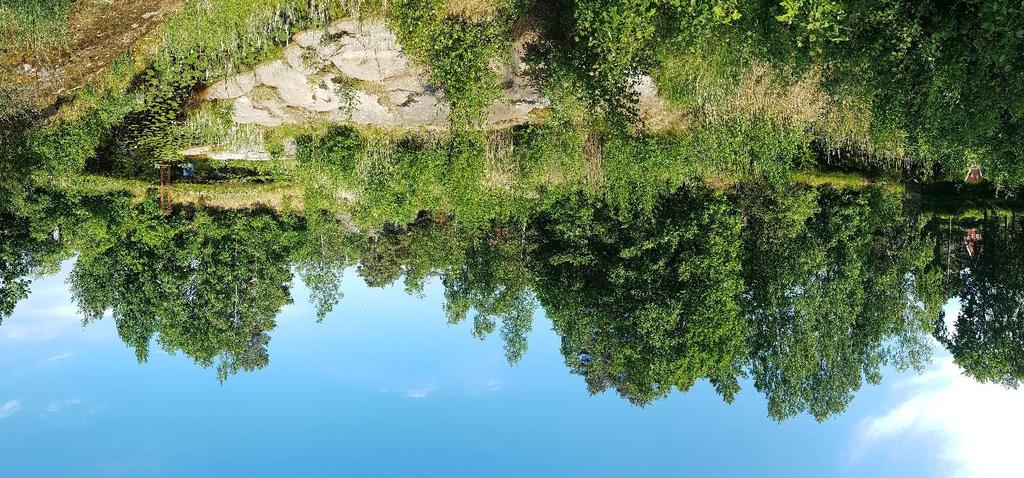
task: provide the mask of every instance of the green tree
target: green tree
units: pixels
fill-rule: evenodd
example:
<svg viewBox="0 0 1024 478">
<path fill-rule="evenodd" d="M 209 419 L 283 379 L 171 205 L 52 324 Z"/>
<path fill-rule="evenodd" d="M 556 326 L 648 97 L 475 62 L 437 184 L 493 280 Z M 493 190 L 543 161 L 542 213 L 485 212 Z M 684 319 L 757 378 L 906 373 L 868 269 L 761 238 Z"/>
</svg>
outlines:
<svg viewBox="0 0 1024 478">
<path fill-rule="evenodd" d="M 289 290 L 291 279 L 290 256 L 295 244 L 295 225 L 266 212 L 209 214 L 200 211 L 191 216 L 181 212 L 169 218 L 159 214 L 152 200 L 138 207 L 129 206 L 117 211 L 110 225 L 110 240 L 82 253 L 70 278 L 73 294 L 88 322 L 101 319 L 107 310 L 111 310 L 120 336 L 135 351 L 140 361 L 146 361 L 153 338 L 168 353 L 182 352 L 204 367 L 216 367 L 220 381 L 235 372 L 262 369 L 270 360 L 266 349 L 278 310 L 291 301 Z"/>
<path fill-rule="evenodd" d="M 733 398 L 735 363 L 744 355 L 744 324 L 738 309 L 742 286 L 739 252 L 740 219 L 721 196 L 699 187 L 668 194 L 650 211 L 611 208 L 595 198 L 578 195 L 553 198 L 534 220 L 540 240 L 537 249 L 537 295 L 562 340 L 562 352 L 571 371 L 584 377 L 592 394 L 612 387 L 633 403 L 646 404 L 669 393 L 672 388 L 687 391 L 699 378 L 710 378 L 729 399 Z"/>
<path fill-rule="evenodd" d="M 309 209 L 306 214 L 305 229 L 302 242 L 293 254 L 296 271 L 310 291 L 310 300 L 316 308 L 318 320 L 323 320 L 327 315 L 343 298 L 342 281 L 345 270 L 356 265 L 367 240 L 346 219 L 326 210 Z"/>
<path fill-rule="evenodd" d="M 5 212 L 0 208 L 0 323 L 11 314 L 17 303 L 29 295 L 31 283 L 34 277 L 53 274 L 59 270 L 61 262 L 70 258 L 75 243 L 93 231 L 94 222 L 87 211 L 90 201 L 84 201 L 80 198 L 58 192 L 46 192 L 33 189 L 32 193 L 25 197 L 25 202 L 17 207 L 20 213 Z"/>
<path fill-rule="evenodd" d="M 533 279 L 530 263 L 531 245 L 528 241 L 525 224 L 514 223 L 495 227 L 482 237 L 476 238 L 467 244 L 462 264 L 442 272 L 442 282 L 445 288 L 445 311 L 450 323 L 458 323 L 464 320 L 470 313 L 474 313 L 474 335 L 481 339 L 493 332 L 497 325 L 497 320 L 501 321 L 501 336 L 505 345 L 506 358 L 510 364 L 518 363 L 527 351 L 527 336 L 532 329 L 534 312 L 538 305 L 533 297 L 532 286 Z"/>
<path fill-rule="evenodd" d="M 1015 219 L 996 214 L 987 214 L 978 226 L 982 238 L 973 255 L 965 257 L 964 268 L 952 276 L 952 295 L 960 299 L 961 308 L 954 326 L 950 331 L 941 318 L 937 323 L 936 338 L 946 346 L 953 355 L 955 362 L 969 375 L 980 381 L 997 383 L 1016 388 L 1024 377 L 1024 317 L 1021 313 L 1021 306 L 1024 302 L 1024 244 L 1021 225 Z"/>
<path fill-rule="evenodd" d="M 36 244 L 28 234 L 26 220 L 9 214 L 0 213 L 0 323 L 12 313 L 17 303 L 28 296 L 30 283 L 30 277 L 34 268 L 34 251 Z"/>
<path fill-rule="evenodd" d="M 820 190 L 762 190 L 742 195 L 747 225 L 744 235 L 745 314 L 749 323 L 749 368 L 755 387 L 767 396 L 770 416 L 780 420 L 806 411 L 821 420 L 844 410 L 864 381 L 878 383 L 882 366 L 890 364 L 902 367 L 920 366 L 928 356 L 924 332 L 930 318 L 941 304 L 935 294 L 937 270 L 927 268 L 932 246 L 921 242 L 921 223 L 907 220 L 898 200 L 875 190 L 852 194 L 825 188 Z"/>
</svg>

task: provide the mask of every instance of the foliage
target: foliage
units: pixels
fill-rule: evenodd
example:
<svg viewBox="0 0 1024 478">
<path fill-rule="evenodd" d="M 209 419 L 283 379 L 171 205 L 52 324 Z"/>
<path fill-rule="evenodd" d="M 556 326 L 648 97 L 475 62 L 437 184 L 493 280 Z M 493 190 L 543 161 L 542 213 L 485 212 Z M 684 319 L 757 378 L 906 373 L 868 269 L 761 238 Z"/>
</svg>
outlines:
<svg viewBox="0 0 1024 478">
<path fill-rule="evenodd" d="M 481 126 L 486 117 L 487 109 L 497 97 L 497 76 L 490 66 L 490 62 L 498 57 L 501 37 L 499 24 L 495 19 L 478 23 L 465 18 L 449 16 L 445 9 L 443 0 L 400 0 L 392 4 L 392 14 L 399 38 L 406 50 L 423 62 L 433 83 L 444 90 L 445 97 L 451 107 L 450 121 L 454 130 L 471 129 Z"/>
<path fill-rule="evenodd" d="M 40 271 L 46 253 L 55 246 L 54 241 L 41 240 L 32 236 L 28 219 L 0 212 L 0 325 L 4 319 L 12 314 L 16 304 L 28 296 L 31 276 Z"/>
<path fill-rule="evenodd" d="M 526 209 L 494 210 L 489 220 L 462 221 L 456 212 L 420 210 L 410 222 L 386 221 L 368 229 L 354 225 L 344 204 L 313 196 L 302 219 L 265 211 L 178 210 L 169 216 L 158 213 L 154 199 L 136 205 L 122 195 L 84 196 L 79 192 L 35 194 L 21 213 L 4 215 L 1 239 L 4 313 L 26 294 L 31 276 L 51 272 L 74 251 L 78 256 L 69 284 L 88 321 L 99 320 L 110 310 L 122 339 L 145 361 L 153 342 L 169 352 L 182 352 L 203 367 L 216 367 L 219 378 L 267 365 L 269 336 L 281 307 L 289 302 L 294 273 L 307 283 L 320 320 L 342 299 L 342 274 L 352 270 L 372 288 L 401 282 L 409 294 L 421 294 L 428 281 L 437 279 L 445 290 L 445 311 L 452 324 L 471 319 L 473 335 L 481 338 L 499 330 L 511 364 L 523 358 L 536 309 L 542 307 L 560 335 L 566 363 L 595 392 L 611 388 L 635 403 L 646 404 L 705 378 L 729 401 L 747 376 L 768 399 L 769 415 L 780 420 L 806 412 L 821 420 L 843 410 L 864 382 L 877 383 L 884 367 L 919 368 L 930 353 L 923 336 L 945 300 L 942 277 L 946 260 L 925 217 L 898 193 L 875 187 L 856 191 L 745 182 L 724 194 L 696 185 L 675 187 L 654 177 L 636 178 L 644 198 L 632 204 L 613 189 L 554 188 L 540 191 Z M 1017 379 L 1013 335 L 1015 240 L 994 222 L 985 226 L 981 257 L 955 257 L 967 272 L 951 284 L 966 303 L 957 334 L 940 333 L 961 365 L 979 378 L 1013 385 Z M 343 132 L 331 157 L 360 162 Z"/>
<path fill-rule="evenodd" d="M 495 329 L 498 320 L 502 321 L 500 334 L 505 346 L 506 358 L 510 364 L 518 363 L 527 351 L 527 336 L 532 329 L 534 314 L 537 304 L 532 292 L 533 280 L 530 255 L 532 247 L 527 240 L 525 224 L 497 224 L 487 235 L 469 240 L 463 255 L 465 259 L 461 264 L 444 272 L 441 279 L 445 289 L 445 311 L 450 323 L 460 323 L 473 311 L 473 330 L 476 337 L 483 339 Z"/>
<path fill-rule="evenodd" d="M 637 121 L 637 86 L 642 75 L 655 74 L 659 86 L 674 100 L 699 117 L 710 107 L 729 116 L 744 108 L 735 101 L 748 92 L 722 86 L 732 84 L 754 87 L 737 80 L 756 71 L 774 72 L 767 92 L 776 98 L 800 79 L 805 88 L 825 95 L 824 111 L 816 111 L 813 104 L 793 103 L 814 121 L 788 125 L 799 129 L 808 128 L 835 149 L 850 149 L 869 165 L 878 161 L 876 155 L 891 155 L 910 175 L 956 177 L 972 164 L 981 164 L 999 184 L 1020 183 L 1020 126 L 1022 89 L 1020 35 L 1024 15 L 1013 1 L 908 2 L 903 0 L 871 1 L 739 0 L 692 2 L 672 0 L 566 0 L 552 4 L 547 33 L 535 62 L 540 80 L 548 85 L 572 84 L 570 90 L 621 127 Z M 773 111 L 758 111 L 754 114 L 772 120 Z M 698 97 L 711 102 L 693 104 Z M 916 164 L 906 169 L 907 160 Z"/>
<path fill-rule="evenodd" d="M 574 92 L 620 127 L 637 120 L 635 108 L 639 98 L 637 88 L 640 76 L 649 73 L 657 64 L 653 53 L 659 41 L 672 38 L 681 29 L 707 31 L 708 25 L 727 24 L 740 17 L 731 1 L 683 2 L 676 0 L 564 0 L 555 3 L 554 14 L 549 20 L 550 40 L 537 51 L 544 82 L 558 83 L 567 80 L 572 83 Z"/>
<path fill-rule="evenodd" d="M 29 106 L 18 89 L 0 86 L 0 160 L 0 199 L 0 212 L 15 208 L 24 200 L 32 186 L 32 170 L 34 166 L 27 151 L 30 147 L 26 136 L 34 122 L 34 116 Z"/>
<path fill-rule="evenodd" d="M 1021 341 L 1024 318 L 1020 313 L 1020 305 L 1024 299 L 1024 278 L 1020 235 L 1022 226 L 1015 219 L 990 213 L 972 228 L 980 233 L 981 239 L 973 255 L 963 253 L 955 254 L 959 272 L 951 275 L 950 294 L 959 298 L 960 308 L 953 327 L 949 328 L 938 313 L 932 317 L 940 317 L 936 324 L 936 336 L 952 353 L 955 361 L 967 374 L 980 381 L 998 383 L 1016 388 L 1024 377 L 1024 345 Z M 952 241 L 962 242 L 963 229 L 957 228 Z M 955 260 L 941 255 L 940 259 Z"/>
<path fill-rule="evenodd" d="M 158 213 L 152 197 L 136 205 L 123 195 L 85 196 L 77 172 L 83 168 L 115 175 L 147 176 L 155 160 L 168 159 L 197 137 L 183 125 L 198 87 L 274 56 L 293 33 L 352 13 L 349 3 L 314 0 L 190 0 L 166 21 L 160 46 L 118 61 L 55 116 L 34 111 L 14 82 L 0 86 L 0 319 L 28 294 L 31 279 L 78 253 L 70 285 L 88 320 L 98 320 L 111 309 L 121 338 L 145 361 L 152 342 L 216 369 L 219 377 L 265 366 L 275 315 L 290 299 L 293 271 L 305 281 L 321 321 L 343 299 L 342 276 L 352 268 L 370 287 L 402 282 L 407 292 L 418 295 L 432 278 L 444 285 L 448 322 L 471 319 L 475 337 L 501 330 L 510 363 L 522 359 L 536 308 L 544 308 L 561 337 L 566 362 L 595 393 L 609 388 L 642 405 L 706 378 L 729 401 L 746 375 L 768 400 L 769 414 L 779 420 L 806 412 L 821 420 L 845 409 L 863 383 L 876 383 L 885 367 L 920 367 L 929 351 L 921 333 L 937 316 L 946 296 L 963 301 L 955 330 L 934 331 L 963 369 L 980 380 L 1017 386 L 1022 373 L 1019 225 L 993 215 L 981 219 L 978 253 L 945 251 L 935 237 L 962 243 L 961 232 L 933 228 L 912 202 L 882 188 L 794 187 L 794 171 L 818 164 L 874 172 L 879 169 L 918 179 L 959 178 L 968 166 L 979 165 L 998 186 L 1021 184 L 1024 9 L 1009 0 L 978 1 L 834 0 L 563 0 L 537 3 L 507 0 L 478 17 L 438 0 L 371 1 L 371 11 L 387 16 L 407 52 L 417 59 L 453 108 L 449 133 L 401 133 L 319 125 L 300 132 L 296 180 L 304 189 L 305 219 L 264 211 L 176 210 L 170 217 Z M 508 51 L 534 26 L 541 30 L 528 58 L 536 80 L 553 102 L 543 123 L 497 132 L 484 129 Z M 60 44 L 74 1 L 0 1 L 0 55 L 15 57 Z M 638 86 L 650 74 L 667 103 L 664 129 L 639 129 Z"/>
<path fill-rule="evenodd" d="M 1009 0 L 943 2 L 804 0 L 561 0 L 533 5 L 523 0 L 505 0 L 475 16 L 442 0 L 355 3 L 318 0 L 189 0 L 162 25 L 163 41 L 153 49 L 139 48 L 130 68 L 114 65 L 130 78 L 106 89 L 96 82 L 71 103 L 79 113 L 38 130 L 50 132 L 30 137 L 26 163 L 39 164 L 37 153 L 60 170 L 75 171 L 88 159 L 91 171 L 137 176 L 148 174 L 152 160 L 174 157 L 175 150 L 189 140 L 180 127 L 197 87 L 270 58 L 294 31 L 355 13 L 387 16 L 407 51 L 422 63 L 434 84 L 444 90 L 451 107 L 454 136 L 478 133 L 499 90 L 498 80 L 510 47 L 531 38 L 530 28 L 539 28 L 530 62 L 539 83 L 554 101 L 552 122 L 581 103 L 586 106 L 573 112 L 581 136 L 611 138 L 636 129 L 637 84 L 644 75 L 653 75 L 663 96 L 676 108 L 661 112 L 678 142 L 695 144 L 701 149 L 690 168 L 713 169 L 722 165 L 779 179 L 814 159 L 857 169 L 924 178 L 959 178 L 969 166 L 978 165 L 1000 186 L 1023 182 L 1019 153 L 1024 147 L 1019 122 L 1024 108 L 1020 37 L 1024 20 L 1019 5 Z M 60 37 L 75 2 L 0 2 L 0 22 L 8 28 L 4 38 Z M 457 141 L 452 152 L 478 151 L 479 137 Z M 11 48 L 20 53 L 31 47 L 20 44 Z"/>
<path fill-rule="evenodd" d="M 746 203 L 748 233 L 744 244 L 745 308 L 749 325 L 750 370 L 755 386 L 767 396 L 770 415 L 780 420 L 807 411 L 820 420 L 844 410 L 864 380 L 876 384 L 883 366 L 919 367 L 928 356 L 922 332 L 942 302 L 932 290 L 934 270 L 926 268 L 931 247 L 920 238 L 920 224 L 887 222 L 893 217 L 905 216 L 892 209 L 892 199 L 870 194 L 858 195 L 826 189 L 818 191 L 779 191 L 765 195 L 763 191 L 741 196 Z"/>
<path fill-rule="evenodd" d="M 316 308 L 318 320 L 322 321 L 343 298 L 342 283 L 344 271 L 356 265 L 360 252 L 365 246 L 365 239 L 357 234 L 353 234 L 346 223 L 328 210 L 311 209 L 306 216 L 306 228 L 303 240 L 291 256 L 295 264 L 296 272 L 310 291 L 310 300 Z"/>
<path fill-rule="evenodd" d="M 74 295 L 87 322 L 101 319 L 107 310 L 111 310 L 120 336 L 135 351 L 140 362 L 147 359 L 151 340 L 156 336 L 157 342 L 168 354 L 181 351 L 204 367 L 216 366 L 220 381 L 235 372 L 257 370 L 270 362 L 266 347 L 279 309 L 291 301 L 288 288 L 291 276 L 287 259 L 293 247 L 294 236 L 285 222 L 268 215 L 238 216 L 230 214 L 218 217 L 200 213 L 186 220 L 182 215 L 165 222 L 151 200 L 138 208 L 120 207 L 113 211 L 106 240 L 82 251 L 69 281 Z"/>
<path fill-rule="evenodd" d="M 699 379 L 727 376 L 743 352 L 743 325 L 738 302 L 742 288 L 738 250 L 740 222 L 721 198 L 704 189 L 681 190 L 665 199 L 651 214 L 608 207 L 581 197 L 556 197 L 536 220 L 539 237 L 543 240 L 537 251 L 539 269 L 537 291 L 539 299 L 562 338 L 562 351 L 572 372 L 583 375 L 592 394 L 613 386 L 622 396 L 639 405 L 667 395 L 673 388 L 686 391 Z"/>
</svg>

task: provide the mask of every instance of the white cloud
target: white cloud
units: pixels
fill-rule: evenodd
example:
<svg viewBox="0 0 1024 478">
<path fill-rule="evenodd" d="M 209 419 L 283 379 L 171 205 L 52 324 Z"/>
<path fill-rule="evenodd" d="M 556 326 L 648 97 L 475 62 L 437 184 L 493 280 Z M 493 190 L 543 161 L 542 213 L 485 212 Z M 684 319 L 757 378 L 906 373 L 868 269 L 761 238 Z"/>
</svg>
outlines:
<svg viewBox="0 0 1024 478">
<path fill-rule="evenodd" d="M 1021 475 L 1018 457 L 1020 446 L 1024 441 L 1024 390 L 1007 389 L 999 385 L 978 383 L 965 375 L 948 357 L 935 369 L 921 376 L 898 383 L 893 389 L 906 393 L 906 397 L 896 406 L 883 415 L 868 418 L 860 425 L 860 445 L 863 450 L 900 437 L 925 437 L 929 440 L 936 440 L 941 451 L 941 459 L 951 466 L 946 467 L 949 477 L 998 478 Z"/>
<path fill-rule="evenodd" d="M 82 315 L 74 303 L 67 282 L 70 273 L 75 263 L 73 259 L 62 263 L 60 273 L 33 281 L 29 297 L 17 304 L 12 316 L 4 320 L 4 324 L 0 329 L 0 341 L 43 341 L 68 338 L 85 339 L 90 341 L 105 340 L 116 337 L 116 332 L 112 321 L 106 320 L 90 325 L 83 334 Z"/>
<path fill-rule="evenodd" d="M 428 397 L 431 393 L 433 389 L 425 388 L 413 388 L 415 389 L 410 389 L 405 392 L 404 397 L 412 399 L 422 399 Z"/>
<path fill-rule="evenodd" d="M 19 400 L 10 400 L 0 406 L 0 419 L 4 419 L 10 416 L 15 413 L 21 408 L 21 404 Z"/>
<path fill-rule="evenodd" d="M 471 389 L 470 393 L 474 395 L 488 393 L 495 393 L 501 391 L 504 386 L 504 382 L 502 380 L 495 378 L 485 380 L 481 380 Z"/>
<path fill-rule="evenodd" d="M 65 353 L 61 354 L 44 359 L 45 362 L 54 362 L 58 361 L 65 360 L 74 356 L 76 354 L 72 353 Z"/>
<path fill-rule="evenodd" d="M 80 332 L 82 328 L 82 319 L 76 307 L 67 303 L 66 305 L 54 306 L 35 309 L 15 310 L 15 314 L 0 329 L 6 339 L 24 341 L 33 341 L 50 340 L 76 332 Z"/>
<path fill-rule="evenodd" d="M 77 398 L 73 398 L 66 400 L 58 401 L 54 401 L 47 405 L 46 411 L 50 413 L 55 413 L 60 411 L 66 407 L 71 406 L 78 405 L 84 402 Z"/>
</svg>

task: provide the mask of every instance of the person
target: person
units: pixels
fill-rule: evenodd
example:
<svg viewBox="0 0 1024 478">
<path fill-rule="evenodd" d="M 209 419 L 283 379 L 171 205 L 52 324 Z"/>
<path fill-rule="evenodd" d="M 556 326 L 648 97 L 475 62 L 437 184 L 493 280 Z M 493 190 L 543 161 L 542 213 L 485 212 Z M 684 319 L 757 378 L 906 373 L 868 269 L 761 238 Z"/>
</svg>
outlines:
<svg viewBox="0 0 1024 478">
<path fill-rule="evenodd" d="M 980 182 L 983 178 L 980 167 L 976 166 L 972 166 L 969 171 L 965 178 L 965 182 L 973 184 Z"/>
</svg>

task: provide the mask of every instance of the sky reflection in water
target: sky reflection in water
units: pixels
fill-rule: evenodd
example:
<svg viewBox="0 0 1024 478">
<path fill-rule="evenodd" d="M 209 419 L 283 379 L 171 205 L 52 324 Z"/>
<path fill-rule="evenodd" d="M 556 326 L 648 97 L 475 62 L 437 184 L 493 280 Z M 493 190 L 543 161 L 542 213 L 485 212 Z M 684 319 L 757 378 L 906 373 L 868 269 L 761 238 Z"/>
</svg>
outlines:
<svg viewBox="0 0 1024 478">
<path fill-rule="evenodd" d="M 922 375 L 888 373 L 881 386 L 865 385 L 846 412 L 820 424 L 805 415 L 778 424 L 765 415 L 765 399 L 746 382 L 735 403 L 728 405 L 704 382 L 641 409 L 610 392 L 590 397 L 581 378 L 569 373 L 559 352 L 559 341 L 541 310 L 529 341 L 529 351 L 516 367 L 507 365 L 499 337 L 478 341 L 469 336 L 470 325 L 446 326 L 440 283 L 431 280 L 422 298 L 410 297 L 397 286 L 373 290 L 351 272 L 345 279 L 346 297 L 321 325 L 316 323 L 302 283 L 292 293 L 299 302 L 282 310 L 269 348 L 273 361 L 263 370 L 235 375 L 220 386 L 213 370 L 196 367 L 185 355 L 169 356 L 155 347 L 147 364 L 136 364 L 134 353 L 119 340 L 110 317 L 83 330 L 64 282 L 71 265 L 67 262 L 61 275 L 40 280 L 0 331 L 0 455 L 7 477 L 181 476 L 645 476 L 1013 476 L 1013 445 L 1024 424 L 1024 393 L 964 378 L 939 346 L 929 371 Z"/>
</svg>

